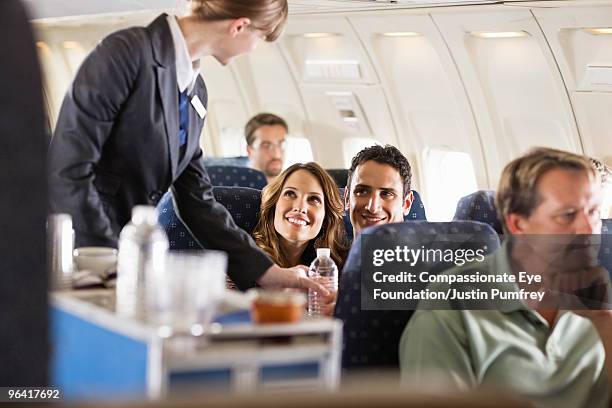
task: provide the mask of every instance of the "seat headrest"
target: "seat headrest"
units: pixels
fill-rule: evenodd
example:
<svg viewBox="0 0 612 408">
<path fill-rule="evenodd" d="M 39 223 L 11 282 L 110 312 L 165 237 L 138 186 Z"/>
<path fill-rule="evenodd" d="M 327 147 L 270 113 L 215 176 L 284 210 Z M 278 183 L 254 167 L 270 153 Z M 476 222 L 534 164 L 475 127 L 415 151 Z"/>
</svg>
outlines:
<svg viewBox="0 0 612 408">
<path fill-rule="evenodd" d="M 495 192 L 490 190 L 480 190 L 461 198 L 458 203 L 453 220 L 470 220 L 483 222 L 491 226 L 499 235 L 503 234 L 502 224 L 497 215 L 495 204 Z"/>
<path fill-rule="evenodd" d="M 249 167 L 249 160 L 248 156 L 236 156 L 234 157 L 208 157 L 203 159 L 204 165 L 208 168 L 211 166 L 218 166 L 216 165 L 225 166 Z"/>
<path fill-rule="evenodd" d="M 466 249 L 483 248 L 488 254 L 499 247 L 499 239 L 494 230 L 486 224 L 470 221 L 446 222 L 436 222 L 416 221 L 388 224 L 367 228 L 352 245 L 342 273 L 334 316 L 343 321 L 343 343 L 342 366 L 345 370 L 369 368 L 399 368 L 398 346 L 403 330 L 414 311 L 409 310 L 362 310 L 361 304 L 362 276 L 362 243 L 365 236 L 374 236 L 377 243 L 381 243 L 381 248 L 389 248 L 396 244 L 409 242 L 411 247 L 418 248 L 423 245 L 427 248 L 433 242 L 438 242 L 444 235 L 453 237 L 448 244 L 449 249 Z M 438 273 L 448 264 L 440 262 L 427 264 L 428 272 Z"/>
<path fill-rule="evenodd" d="M 326 169 L 327 173 L 333 178 L 339 188 L 343 188 L 346 187 L 348 175 L 348 169 Z"/>
<path fill-rule="evenodd" d="M 243 229 L 248 233 L 251 234 L 257 223 L 260 209 L 261 199 L 261 191 L 256 189 L 241 187 L 222 187 L 218 186 L 213 188 L 213 194 L 216 200 L 228 210 L 237 226 Z M 171 192 L 167 192 L 160 201 L 157 207 L 159 214 L 159 223 L 168 235 L 170 245 L 170 249 L 196 249 L 202 247 L 179 218 L 174 207 Z"/>
<path fill-rule="evenodd" d="M 257 170 L 245 167 L 231 166 L 215 166 L 217 165 L 207 167 L 207 171 L 210 177 L 213 186 L 223 186 L 246 187 L 262 190 L 267 183 L 267 181 L 264 174 Z"/>
</svg>

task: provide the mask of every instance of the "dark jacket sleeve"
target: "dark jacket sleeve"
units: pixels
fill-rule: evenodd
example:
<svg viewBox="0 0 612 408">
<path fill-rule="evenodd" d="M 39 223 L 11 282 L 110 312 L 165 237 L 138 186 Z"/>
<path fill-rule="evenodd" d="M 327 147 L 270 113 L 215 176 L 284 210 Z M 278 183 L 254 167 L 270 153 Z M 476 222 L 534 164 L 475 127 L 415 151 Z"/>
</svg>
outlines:
<svg viewBox="0 0 612 408">
<path fill-rule="evenodd" d="M 267 255 L 259 249 L 248 233 L 236 226 L 231 216 L 225 208 L 214 199 L 211 182 L 203 163 L 201 149 L 198 149 L 188 166 L 173 184 L 172 191 L 178 215 L 193 235 L 204 248 L 224 250 L 228 253 L 228 273 L 233 282 L 242 290 L 255 286 L 257 280 L 273 263 Z"/>
<path fill-rule="evenodd" d="M 82 64 L 64 99 L 49 150 L 49 179 L 50 211 L 56 213 L 67 213 L 72 215 L 76 236 L 76 245 L 93 245 L 116 246 L 117 242 L 111 227 L 111 221 L 105 212 L 98 192 L 94 185 L 94 169 L 102 154 L 103 147 L 111 134 L 122 105 L 129 96 L 138 73 L 139 61 L 139 42 L 136 34 L 124 31 L 112 35 L 103 40 L 89 55 Z"/>
</svg>

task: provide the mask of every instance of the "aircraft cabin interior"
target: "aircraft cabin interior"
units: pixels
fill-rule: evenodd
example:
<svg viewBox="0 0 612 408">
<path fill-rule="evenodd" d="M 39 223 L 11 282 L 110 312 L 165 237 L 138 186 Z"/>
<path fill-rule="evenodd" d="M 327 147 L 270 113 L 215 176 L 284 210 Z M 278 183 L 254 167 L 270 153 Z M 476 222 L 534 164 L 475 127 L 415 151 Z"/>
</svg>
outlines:
<svg viewBox="0 0 612 408">
<path fill-rule="evenodd" d="M 200 148 L 206 175 L 208 200 L 216 200 L 223 208 L 207 207 L 218 219 L 225 215 L 268 254 L 277 251 L 283 261 L 292 255 L 281 245 L 265 243 L 264 215 L 275 183 L 265 169 L 253 167 L 252 148 L 244 134 L 251 118 L 266 111 L 285 120 L 282 144 L 267 143 L 268 153 L 280 151 L 278 178 L 289 169 L 270 216 L 279 235 L 277 213 L 287 198 L 286 185 L 296 174 L 308 174 L 321 191 L 314 205 L 329 213 L 328 199 L 337 202 L 344 249 L 336 254 L 338 239 L 329 241 L 327 256 L 314 238 L 298 258 L 311 271 L 330 259 L 337 264 L 335 295 L 328 314 L 321 303 L 309 317 L 316 292 L 297 277 L 299 290 L 269 291 L 263 278 L 252 289 L 229 272 L 240 263 L 258 263 L 260 258 L 207 251 L 205 259 L 187 259 L 202 248 L 223 250 L 220 239 L 203 240 L 207 226 L 191 226 L 199 217 L 190 210 L 201 190 L 191 193 L 180 174 L 135 203 L 157 211 L 139 213 L 143 220 L 158 216 L 159 241 L 169 249 L 166 267 L 210 269 L 221 273 L 165 276 L 156 263 L 154 244 L 145 248 L 134 231 L 132 241 L 140 244 L 140 267 L 149 270 L 145 284 L 137 274 L 128 294 L 121 283 L 121 264 L 128 265 L 128 227 L 136 225 L 136 213 L 110 225 L 120 252 L 103 243 L 79 245 L 79 222 L 93 223 L 94 212 L 70 213 L 77 196 L 60 211 L 53 211 L 58 196 L 72 194 L 83 179 L 55 194 L 54 179 L 45 172 L 38 174 L 40 196 L 17 198 L 36 189 L 13 183 L 12 199 L 0 208 L 0 232 L 6 224 L 0 253 L 17 255 L 21 237 L 9 231 L 21 200 L 39 203 L 38 248 L 40 274 L 27 276 L 28 282 L 48 281 L 44 288 L 36 285 L 41 301 L 0 314 L 12 328 L 36 318 L 41 334 L 26 342 L 6 355 L 18 361 L 33 348 L 39 352 L 27 362 L 22 383 L 13 383 L 8 371 L 0 401 L 31 397 L 52 399 L 54 389 L 67 404 L 165 404 L 239 406 L 338 406 L 349 405 L 424 406 L 609 406 L 612 402 L 612 316 L 609 297 L 597 305 L 598 318 L 561 298 L 558 314 L 547 320 L 547 306 L 528 310 L 539 324 L 525 330 L 507 313 L 508 323 L 480 322 L 487 310 L 442 310 L 435 324 L 425 320 L 424 302 L 369 298 L 371 292 L 409 287 L 408 269 L 398 269 L 400 248 L 440 249 L 464 256 L 462 262 L 424 263 L 417 275 L 424 293 L 450 282 L 439 279 L 450 266 L 464 268 L 466 253 L 475 253 L 481 279 L 489 256 L 521 247 L 511 237 L 533 234 L 597 236 L 594 255 L 599 288 L 610 289 L 612 257 L 612 171 L 612 0 L 288 0 L 288 18 L 278 40 L 261 42 L 226 65 L 210 54 L 193 65 L 205 85 L 206 99 L 191 96 L 191 121 L 204 121 L 198 144 L 182 146 L 178 158 Z M 60 136 L 90 155 L 76 128 L 88 126 L 97 109 L 81 102 L 104 100 L 105 88 L 121 86 L 122 76 L 92 77 L 109 34 L 135 26 L 149 26 L 162 12 L 184 18 L 198 2 L 224 0 L 22 0 L 34 44 L 21 44 L 33 48 L 40 71 L 44 133 L 37 157 L 20 158 L 17 166 L 37 162 L 53 167 L 62 158 L 78 159 L 54 146 Z M 410 202 L 398 221 L 375 219 L 371 197 L 363 210 L 353 210 L 368 192 L 355 192 L 351 180 L 366 180 L 352 163 L 366 147 L 391 145 L 408 161 L 411 171 L 408 192 L 398 193 L 401 207 L 406 194 Z M 118 137 L 140 133 L 135 103 L 127 98 L 119 103 L 115 119 L 96 119 L 112 136 L 99 137 L 90 170 L 97 173 L 126 142 Z M 545 171 L 530 183 L 511 184 L 528 173 L 506 168 L 540 147 L 570 155 L 573 165 Z M 548 230 L 533 221 L 546 200 L 544 177 L 550 177 L 551 194 L 579 203 L 572 220 Z M 151 322 L 134 311 L 167 308 L 179 291 L 182 303 L 195 302 L 194 310 L 182 309 L 174 318 L 196 316 L 184 333 L 170 323 Z M 280 323 L 260 324 L 257 305 L 267 299 L 273 306 L 288 299 L 298 310 Z M 528 189 L 530 209 L 522 215 L 497 192 L 504 184 L 509 190 Z M 97 176 L 93 184 L 101 194 L 111 189 L 118 203 L 128 182 Z M 295 231 L 317 224 L 317 209 L 284 217 Z M 16 266 L 5 291 L 27 305 L 29 297 L 14 289 L 23 275 Z M 293 164 L 315 162 L 335 184 L 331 193 L 313 168 L 292 168 Z M 590 158 L 597 159 L 608 178 L 589 167 L 587 182 L 575 174 Z M 407 184 L 398 166 L 383 161 L 376 164 L 401 176 L 400 187 Z M 58 267 L 71 276 L 68 286 L 48 269 Z M 376 267 L 389 267 L 389 280 L 377 281 Z M 132 179 L 130 185 L 149 189 L 149 179 Z M 135 164 L 122 164 L 124 171 L 114 178 L 129 177 Z M 564 184 L 568 173 L 584 184 Z M 82 200 L 92 203 L 98 195 L 88 191 Z M 68 179 L 76 165 L 57 172 Z M 181 110 L 174 126 L 185 130 Z M 570 231 L 568 225 L 582 221 L 586 227 Z M 526 317 L 531 299 L 520 298 Z M 382 215 L 389 196 L 379 196 Z M 327 218 L 322 219 L 325 235 L 332 229 Z M 285 271 L 294 266 L 271 258 Z M 0 344 L 13 344 L 19 340 L 0 339 Z M 298 186 L 289 198 L 301 198 Z M 464 369 L 469 380 L 457 380 Z M 437 361 L 428 372 L 427 359 Z M 153 167 L 160 164 L 144 153 Z M 188 90 L 202 86 L 196 79 Z M 6 43 L 15 35 L 5 32 Z"/>
</svg>

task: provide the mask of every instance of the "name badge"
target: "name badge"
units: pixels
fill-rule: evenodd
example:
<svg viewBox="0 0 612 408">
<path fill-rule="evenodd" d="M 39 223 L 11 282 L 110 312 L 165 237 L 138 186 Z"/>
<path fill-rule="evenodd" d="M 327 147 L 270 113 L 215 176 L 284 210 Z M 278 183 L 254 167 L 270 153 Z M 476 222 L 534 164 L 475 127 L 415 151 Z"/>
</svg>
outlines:
<svg viewBox="0 0 612 408">
<path fill-rule="evenodd" d="M 204 106 L 197 95 L 194 95 L 192 99 L 191 98 L 191 103 L 194 108 L 202 120 L 205 116 L 207 112 L 206 108 Z"/>
</svg>

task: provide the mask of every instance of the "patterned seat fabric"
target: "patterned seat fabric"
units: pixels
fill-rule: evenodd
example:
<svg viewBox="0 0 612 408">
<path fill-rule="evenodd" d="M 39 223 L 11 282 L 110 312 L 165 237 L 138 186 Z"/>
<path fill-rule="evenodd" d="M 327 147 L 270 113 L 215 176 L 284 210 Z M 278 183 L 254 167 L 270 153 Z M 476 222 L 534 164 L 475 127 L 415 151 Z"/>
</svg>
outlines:
<svg viewBox="0 0 612 408">
<path fill-rule="evenodd" d="M 418 221 L 382 225 L 366 229 L 353 244 L 341 275 L 337 303 L 334 315 L 343 321 L 343 343 L 342 366 L 346 371 L 366 368 L 399 369 L 398 346 L 401 335 L 413 311 L 381 311 L 361 309 L 361 255 L 362 241 L 366 235 L 375 236 L 376 242 L 381 242 L 381 247 L 387 248 L 401 243 L 413 248 L 430 247 L 433 242 L 440 242 L 442 236 L 452 234 L 454 241 L 447 244 L 449 249 L 473 249 L 484 248 L 488 254 L 499 247 L 499 238 L 493 229 L 486 224 L 470 221 L 446 222 L 435 222 Z M 424 265 L 424 269 L 432 273 L 439 273 L 447 264 L 433 262 Z"/>
<path fill-rule="evenodd" d="M 328 173 L 334 180 L 339 188 L 343 188 L 346 187 L 348 175 L 348 169 L 325 169 Z"/>
<path fill-rule="evenodd" d="M 248 156 L 236 156 L 234 157 L 210 157 L 204 158 L 204 165 L 208 168 L 211 166 L 228 166 L 245 167 L 249 167 L 249 160 Z"/>
<path fill-rule="evenodd" d="M 469 220 L 482 222 L 491 226 L 499 235 L 503 234 L 502 225 L 497 215 L 495 204 L 495 192 L 488 190 L 480 190 L 459 199 L 453 220 Z"/>
<path fill-rule="evenodd" d="M 601 247 L 599 253 L 599 263 L 608 270 L 612 279 L 612 219 L 602 219 L 602 228 Z"/>
<path fill-rule="evenodd" d="M 250 168 L 234 166 L 209 166 L 207 169 L 209 175 L 213 186 L 228 186 L 247 187 L 261 190 L 267 183 L 265 176 L 262 172 Z"/>
<path fill-rule="evenodd" d="M 425 210 L 423 202 L 419 194 L 416 190 L 412 190 L 414 198 L 409 212 L 404 218 L 405 221 L 415 221 L 419 220 L 426 221 L 427 219 Z"/>
<path fill-rule="evenodd" d="M 418 192 L 414 190 L 410 190 L 413 192 L 414 197 L 412 205 L 408 214 L 404 217 L 404 221 L 427 221 L 424 205 L 422 201 Z M 353 237 L 353 230 L 352 226 L 348 212 L 346 212 L 343 218 L 344 223 L 345 227 L 349 240 L 352 241 Z M 342 199 L 344 192 L 344 188 L 340 188 L 340 192 Z"/>
<path fill-rule="evenodd" d="M 213 187 L 213 192 L 215 199 L 227 209 L 231 214 L 236 225 L 251 234 L 257 222 L 260 209 L 261 197 L 261 192 L 255 189 L 242 187 Z M 157 207 L 159 214 L 159 223 L 165 231 L 167 233 L 171 250 L 199 249 L 202 248 L 198 241 L 196 240 L 178 217 L 175 211 L 171 193 L 167 192 L 160 201 Z"/>
</svg>

